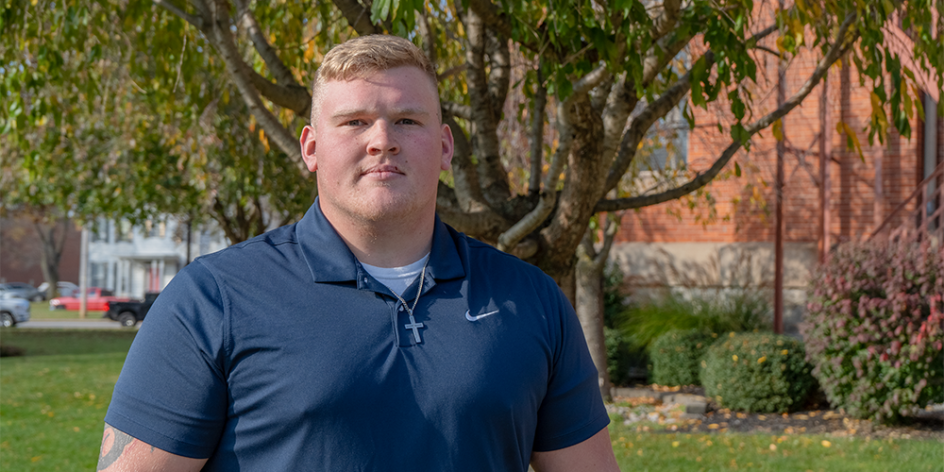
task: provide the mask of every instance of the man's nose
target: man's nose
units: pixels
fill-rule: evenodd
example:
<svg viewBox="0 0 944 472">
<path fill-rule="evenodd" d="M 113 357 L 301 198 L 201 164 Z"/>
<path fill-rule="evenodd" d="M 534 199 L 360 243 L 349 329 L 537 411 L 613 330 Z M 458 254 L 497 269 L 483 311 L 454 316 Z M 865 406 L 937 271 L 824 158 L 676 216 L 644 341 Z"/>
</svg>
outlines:
<svg viewBox="0 0 944 472">
<path fill-rule="evenodd" d="M 384 153 L 395 154 L 399 153 L 399 145 L 396 136 L 396 131 L 393 124 L 385 120 L 377 120 L 372 127 L 367 148 L 367 152 L 371 155 L 386 154 Z"/>
</svg>

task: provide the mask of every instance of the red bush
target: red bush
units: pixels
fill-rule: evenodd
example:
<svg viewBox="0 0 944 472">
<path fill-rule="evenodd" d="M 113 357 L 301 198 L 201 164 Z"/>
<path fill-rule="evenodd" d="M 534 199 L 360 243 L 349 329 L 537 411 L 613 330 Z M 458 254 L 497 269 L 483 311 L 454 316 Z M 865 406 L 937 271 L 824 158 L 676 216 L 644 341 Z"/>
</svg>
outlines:
<svg viewBox="0 0 944 472">
<path fill-rule="evenodd" d="M 807 359 L 815 366 L 813 371 L 833 407 L 842 408 L 850 415 L 892 423 L 932 402 L 944 402 L 944 311 L 941 307 L 944 294 L 944 253 L 939 245 L 932 247 L 907 241 L 878 241 L 869 243 L 848 243 L 840 246 L 830 259 L 814 276 L 808 292 L 808 313 L 801 328 L 806 342 Z"/>
</svg>

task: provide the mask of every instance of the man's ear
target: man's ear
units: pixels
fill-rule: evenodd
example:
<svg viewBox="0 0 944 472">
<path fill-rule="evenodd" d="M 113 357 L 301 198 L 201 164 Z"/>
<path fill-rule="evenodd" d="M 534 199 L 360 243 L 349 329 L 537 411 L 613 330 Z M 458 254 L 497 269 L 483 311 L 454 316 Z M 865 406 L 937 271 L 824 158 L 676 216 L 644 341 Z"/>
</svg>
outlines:
<svg viewBox="0 0 944 472">
<path fill-rule="evenodd" d="M 454 137 L 448 124 L 442 124 L 442 147 L 441 170 L 448 171 L 451 167 L 451 162 L 454 152 Z"/>
<path fill-rule="evenodd" d="M 315 131 L 313 127 L 307 124 L 303 129 L 299 140 L 300 142 L 302 156 L 308 168 L 311 172 L 317 172 L 317 167 Z"/>
</svg>

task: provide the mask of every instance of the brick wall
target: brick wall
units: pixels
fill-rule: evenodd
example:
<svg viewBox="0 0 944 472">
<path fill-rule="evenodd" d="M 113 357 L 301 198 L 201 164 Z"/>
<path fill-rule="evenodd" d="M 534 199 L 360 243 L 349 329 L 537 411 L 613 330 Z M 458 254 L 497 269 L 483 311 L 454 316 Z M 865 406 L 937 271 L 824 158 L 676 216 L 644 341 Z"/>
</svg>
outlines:
<svg viewBox="0 0 944 472">
<path fill-rule="evenodd" d="M 825 127 L 830 167 L 830 232 L 832 242 L 867 237 L 917 187 L 920 165 L 917 115 L 912 121 L 911 140 L 901 137 L 892 126 L 884 145 L 876 140 L 870 147 L 865 129 L 871 116 L 870 81 L 861 87 L 854 67 L 836 65 L 829 70 L 826 103 L 828 116 L 825 126 L 820 117 L 821 84 L 782 121 L 787 151 L 784 158 L 784 237 L 786 242 L 815 242 L 819 240 L 819 136 Z M 704 197 L 691 197 L 626 213 L 618 239 L 623 242 L 758 242 L 774 240 L 774 186 L 776 171 L 776 142 L 771 129 L 754 136 L 750 151 L 740 150 L 727 166 L 725 174 L 705 188 L 714 202 L 713 210 Z M 733 122 L 726 103 L 720 100 L 706 109 L 695 108 L 696 127 L 689 136 L 688 165 L 693 171 L 702 171 L 711 165 L 731 141 L 730 135 L 718 133 L 719 122 L 727 130 Z M 755 97 L 753 121 L 777 107 L 777 59 L 766 53 L 758 63 L 758 83 L 751 90 Z M 805 52 L 792 60 L 786 76 L 786 97 L 793 95 L 816 67 L 817 56 Z M 856 131 L 865 161 L 854 150 L 846 149 L 846 137 L 837 133 L 836 124 L 840 119 Z M 743 169 L 741 177 L 732 176 L 735 162 Z M 938 139 L 939 147 L 944 149 L 944 139 Z M 772 48 L 776 38 L 767 39 Z M 876 175 L 880 177 L 880 185 L 876 186 Z"/>
</svg>

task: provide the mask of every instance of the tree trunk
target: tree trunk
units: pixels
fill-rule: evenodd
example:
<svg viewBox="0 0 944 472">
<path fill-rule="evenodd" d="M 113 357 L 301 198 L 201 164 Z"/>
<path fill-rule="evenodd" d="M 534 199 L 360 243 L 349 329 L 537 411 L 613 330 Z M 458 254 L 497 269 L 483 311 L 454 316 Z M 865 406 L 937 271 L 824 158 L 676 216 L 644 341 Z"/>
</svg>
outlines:
<svg viewBox="0 0 944 472">
<path fill-rule="evenodd" d="M 40 265 L 45 281 L 48 285 L 47 294 L 47 299 L 58 298 L 59 266 L 64 245 L 69 229 L 69 223 L 67 219 L 62 219 L 50 225 L 46 225 L 38 222 L 34 223 L 37 234 L 42 244 L 42 248 L 40 256 Z M 57 228 L 61 230 L 57 234 Z"/>
<path fill-rule="evenodd" d="M 603 273 L 605 264 L 599 264 L 583 251 L 579 251 L 576 267 L 576 311 L 582 327 L 594 364 L 598 371 L 598 383 L 602 397 L 607 401 L 611 400 L 611 384 L 607 369 L 607 359 L 604 330 Z"/>
</svg>

